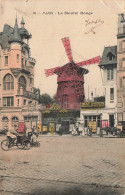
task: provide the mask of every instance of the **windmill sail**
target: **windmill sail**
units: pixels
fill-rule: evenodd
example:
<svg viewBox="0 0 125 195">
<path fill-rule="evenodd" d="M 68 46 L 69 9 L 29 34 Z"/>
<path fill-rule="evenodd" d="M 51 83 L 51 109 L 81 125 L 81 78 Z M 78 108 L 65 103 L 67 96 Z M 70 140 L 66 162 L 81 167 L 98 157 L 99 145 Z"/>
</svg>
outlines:
<svg viewBox="0 0 125 195">
<path fill-rule="evenodd" d="M 72 56 L 70 42 L 68 36 L 67 38 L 63 38 L 62 41 L 67 54 L 68 58 L 70 62 L 73 62 L 73 57 Z"/>
<path fill-rule="evenodd" d="M 82 66 L 92 64 L 99 63 L 101 61 L 101 57 L 100 56 L 96 56 L 98 57 L 95 57 L 91 59 L 77 63 L 75 63 L 79 66 Z"/>
</svg>

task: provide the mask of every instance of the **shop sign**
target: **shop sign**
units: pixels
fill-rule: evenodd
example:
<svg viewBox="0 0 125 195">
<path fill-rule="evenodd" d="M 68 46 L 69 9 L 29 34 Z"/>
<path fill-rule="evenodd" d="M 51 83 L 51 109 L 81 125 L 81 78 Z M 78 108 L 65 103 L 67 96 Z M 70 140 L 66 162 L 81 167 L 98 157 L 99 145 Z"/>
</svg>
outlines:
<svg viewBox="0 0 125 195">
<path fill-rule="evenodd" d="M 105 103 L 103 102 L 84 102 L 83 104 L 82 102 L 81 108 L 104 108 L 105 107 Z"/>
</svg>

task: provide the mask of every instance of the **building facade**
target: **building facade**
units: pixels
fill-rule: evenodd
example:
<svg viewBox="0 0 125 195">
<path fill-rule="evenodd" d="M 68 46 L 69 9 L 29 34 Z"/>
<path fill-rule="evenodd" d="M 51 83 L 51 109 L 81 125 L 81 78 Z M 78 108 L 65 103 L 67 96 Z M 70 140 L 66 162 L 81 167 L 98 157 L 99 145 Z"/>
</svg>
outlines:
<svg viewBox="0 0 125 195">
<path fill-rule="evenodd" d="M 124 14 L 119 14 L 118 19 L 118 26 L 117 43 L 118 47 L 117 52 L 117 95 L 118 99 L 117 100 L 117 105 L 118 121 L 118 125 L 121 129 L 122 128 L 122 124 L 121 122 L 125 121 L 125 18 Z"/>
<path fill-rule="evenodd" d="M 99 67 L 101 72 L 102 78 L 102 83 L 104 88 L 104 92 L 105 96 L 99 99 L 100 98 L 94 98 L 96 99 L 92 102 L 87 102 L 82 104 L 81 107 L 81 122 L 80 122 L 85 129 L 88 127 L 90 122 L 94 121 L 96 126 L 96 133 L 98 134 L 100 131 L 100 127 L 102 127 L 105 121 L 106 126 L 115 127 L 117 126 L 117 90 L 116 85 L 117 65 L 117 46 L 112 46 L 110 47 L 105 47 L 103 52 L 101 62 L 99 63 Z"/>
<path fill-rule="evenodd" d="M 31 34 L 24 28 L 25 23 L 22 17 L 21 26 L 19 29 L 17 22 L 17 18 L 16 17 L 14 29 L 5 23 L 3 30 L 0 34 L 0 122 L 0 129 L 13 129 L 13 126 L 18 124 L 19 121 L 25 122 L 27 128 L 32 128 L 30 127 L 37 124 L 37 123 L 41 124 L 41 111 L 40 106 L 38 103 L 40 91 L 34 88 L 34 68 L 36 61 L 31 56 L 29 45 L 29 39 L 31 38 Z"/>
</svg>

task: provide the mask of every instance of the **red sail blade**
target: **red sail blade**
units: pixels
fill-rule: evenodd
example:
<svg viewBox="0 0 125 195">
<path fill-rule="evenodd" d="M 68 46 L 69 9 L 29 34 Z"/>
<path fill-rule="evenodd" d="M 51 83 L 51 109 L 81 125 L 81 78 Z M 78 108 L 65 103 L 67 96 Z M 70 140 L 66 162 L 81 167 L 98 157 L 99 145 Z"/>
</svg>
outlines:
<svg viewBox="0 0 125 195">
<path fill-rule="evenodd" d="M 73 62 L 73 57 L 72 56 L 70 42 L 68 36 L 67 38 L 63 38 L 62 41 L 66 51 L 68 58 L 70 62 Z"/>
<path fill-rule="evenodd" d="M 75 63 L 79 66 L 82 66 L 92 64 L 99 63 L 101 61 L 101 57 L 100 56 L 96 56 L 98 57 L 95 57 L 91 59 L 77 63 Z"/>
<path fill-rule="evenodd" d="M 55 70 L 59 69 L 61 67 L 55 67 L 57 68 L 46 69 L 45 72 L 46 77 L 53 75 L 55 72 Z"/>
</svg>

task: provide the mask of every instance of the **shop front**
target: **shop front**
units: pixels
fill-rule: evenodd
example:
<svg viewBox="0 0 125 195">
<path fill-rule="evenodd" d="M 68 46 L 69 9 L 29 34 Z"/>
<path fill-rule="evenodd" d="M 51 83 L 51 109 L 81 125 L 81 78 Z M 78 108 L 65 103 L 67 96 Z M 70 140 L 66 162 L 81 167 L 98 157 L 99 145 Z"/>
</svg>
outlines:
<svg viewBox="0 0 125 195">
<path fill-rule="evenodd" d="M 105 127 L 115 127 L 117 123 L 116 121 L 117 117 L 116 116 L 116 112 L 115 108 L 110 108 L 110 109 L 105 107 L 105 102 L 86 102 L 81 105 L 80 118 L 80 126 L 81 124 L 84 131 L 86 135 L 87 133 L 88 135 L 88 129 L 92 128 L 92 132 L 96 134 L 100 134 L 100 128 Z"/>
<path fill-rule="evenodd" d="M 68 110 L 60 109 L 58 105 L 55 105 L 49 108 L 44 109 L 43 112 L 43 122 L 42 133 L 47 133 L 49 132 L 53 134 L 54 133 L 59 133 L 60 128 L 62 132 L 62 133 L 66 134 L 70 133 L 73 127 L 76 122 L 76 118 L 79 117 L 80 117 L 80 110 Z"/>
</svg>

